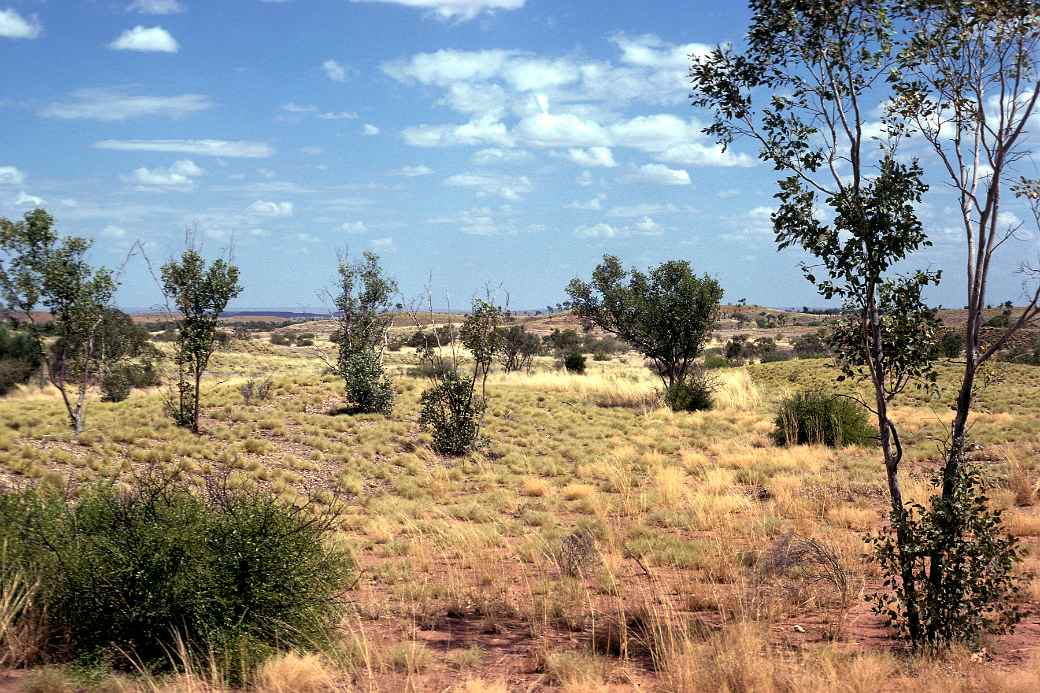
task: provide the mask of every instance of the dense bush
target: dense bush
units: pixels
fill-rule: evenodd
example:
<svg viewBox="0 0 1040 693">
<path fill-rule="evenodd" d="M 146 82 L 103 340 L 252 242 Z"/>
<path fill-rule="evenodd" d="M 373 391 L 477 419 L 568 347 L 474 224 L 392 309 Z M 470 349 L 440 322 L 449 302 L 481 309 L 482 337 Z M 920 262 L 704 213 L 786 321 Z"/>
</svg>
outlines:
<svg viewBox="0 0 1040 693">
<path fill-rule="evenodd" d="M 38 342 L 28 333 L 8 330 L 6 326 L 0 324 L 0 395 L 4 395 L 17 385 L 27 382 L 37 370 L 42 362 L 42 354 Z"/>
<path fill-rule="evenodd" d="M 385 372 L 379 354 L 372 351 L 355 351 L 346 356 L 341 363 L 341 374 L 344 378 L 347 399 L 358 412 L 389 414 L 393 411 L 394 393 L 392 382 Z"/>
<path fill-rule="evenodd" d="M 336 518 L 335 509 L 287 505 L 265 491 L 233 491 L 215 480 L 198 492 L 170 480 L 147 479 L 128 492 L 107 483 L 82 489 L 78 500 L 70 501 L 63 494 L 38 488 L 0 494 L 0 540 L 7 549 L 3 569 L 30 575 L 39 583 L 38 606 L 45 615 L 51 658 L 92 659 L 130 667 L 129 656 L 151 668 L 168 668 L 176 634 L 201 654 L 224 653 L 244 666 L 276 647 L 310 648 L 329 638 L 343 610 L 339 595 L 353 569 L 347 554 L 325 542 Z"/>
<path fill-rule="evenodd" d="M 499 331 L 500 342 L 499 360 L 506 372 L 512 372 L 531 369 L 534 357 L 541 353 L 542 341 L 534 334 L 527 331 L 524 326 L 514 325 Z"/>
<path fill-rule="evenodd" d="M 576 352 L 571 352 L 566 355 L 563 360 L 563 364 L 566 370 L 571 373 L 582 374 L 586 373 L 586 359 L 583 354 Z"/>
<path fill-rule="evenodd" d="M 110 369 L 102 376 L 101 383 L 102 401 L 109 402 L 120 402 L 125 400 L 129 395 L 132 388 L 132 384 L 130 376 L 128 372 L 129 366 L 118 366 Z"/>
<path fill-rule="evenodd" d="M 965 338 L 963 332 L 955 330 L 948 330 L 943 333 L 938 346 L 941 355 L 947 358 L 957 358 L 963 354 Z"/>
<path fill-rule="evenodd" d="M 665 400 L 674 411 L 682 411 L 691 412 L 709 410 L 713 408 L 714 404 L 713 394 L 715 389 L 713 385 L 704 375 L 695 375 L 684 381 L 673 384 L 665 394 Z"/>
<path fill-rule="evenodd" d="M 703 368 L 708 370 L 732 367 L 737 365 L 729 359 L 717 353 L 709 353 L 704 356 L 703 363 Z"/>
<path fill-rule="evenodd" d="M 760 359 L 761 363 L 766 363 L 781 362 L 791 360 L 793 357 L 793 352 L 778 349 L 761 354 Z"/>
<path fill-rule="evenodd" d="M 833 447 L 867 444 L 877 437 L 877 432 L 868 423 L 866 410 L 860 404 L 849 398 L 815 391 L 797 393 L 781 402 L 775 421 L 774 440 L 779 445 L 822 444 Z"/>
<path fill-rule="evenodd" d="M 893 531 L 876 535 L 871 539 L 887 590 L 874 595 L 874 610 L 906 635 L 917 648 L 941 649 L 958 642 L 977 648 L 982 634 L 1007 632 L 1023 615 L 1014 607 L 1020 588 L 1020 578 L 1015 576 L 1015 567 L 1022 559 L 1017 540 L 1004 534 L 1000 510 L 991 507 L 985 493 L 981 470 L 971 462 L 961 462 L 952 485 L 953 493 L 946 499 L 937 493 L 931 497 L 928 509 L 916 503 L 909 507 L 902 542 Z M 899 544 L 912 547 L 913 554 L 908 574 L 904 573 Z M 939 580 L 931 573 L 937 560 L 944 566 Z M 931 482 L 940 491 L 944 481 L 940 471 Z"/>
<path fill-rule="evenodd" d="M 475 446 L 479 436 L 480 422 L 484 407 L 483 400 L 475 395 L 473 379 L 452 370 L 442 375 L 432 387 L 422 393 L 420 401 L 420 424 L 433 433 L 433 448 L 436 452 L 447 455 L 463 455 Z"/>
</svg>

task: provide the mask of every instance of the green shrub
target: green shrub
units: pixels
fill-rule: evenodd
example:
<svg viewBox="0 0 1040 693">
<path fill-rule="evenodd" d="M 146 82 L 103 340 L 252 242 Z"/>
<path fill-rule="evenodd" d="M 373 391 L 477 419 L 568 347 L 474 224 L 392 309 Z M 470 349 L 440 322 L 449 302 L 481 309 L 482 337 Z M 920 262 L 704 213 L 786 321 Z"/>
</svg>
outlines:
<svg viewBox="0 0 1040 693">
<path fill-rule="evenodd" d="M 713 394 L 714 386 L 705 376 L 694 376 L 683 382 L 679 382 L 672 385 L 665 394 L 665 400 L 674 411 L 684 411 L 689 412 L 709 410 L 713 408 L 714 404 Z"/>
<path fill-rule="evenodd" d="M 565 369 L 569 372 L 579 374 L 584 374 L 586 370 L 586 359 L 583 354 L 576 352 L 572 352 L 565 355 L 563 362 Z"/>
<path fill-rule="evenodd" d="M 943 333 L 940 340 L 939 349 L 943 357 L 950 358 L 958 358 L 964 351 L 964 335 L 961 331 L 949 330 Z"/>
<path fill-rule="evenodd" d="M 54 490 L 32 489 L 0 494 L 0 542 L 7 546 L 5 569 L 32 575 L 39 580 L 39 607 L 45 611 L 53 658 L 107 661 L 129 667 L 128 655 L 152 668 L 167 668 L 177 634 L 205 657 L 208 652 L 225 653 L 240 666 L 230 668 L 241 672 L 262 654 L 276 647 L 308 648 L 326 641 L 336 627 L 344 605 L 338 597 L 353 569 L 348 555 L 325 542 L 337 518 L 334 507 L 316 511 L 313 504 L 302 507 L 285 504 L 269 493 L 256 490 L 232 490 L 214 481 L 197 491 L 177 482 L 149 477 L 127 492 L 106 483 L 85 488 L 74 502 Z"/>
<path fill-rule="evenodd" d="M 851 398 L 814 391 L 796 393 L 781 402 L 775 421 L 774 440 L 778 445 L 819 444 L 835 447 L 858 444 L 866 444 L 877 437 L 877 432 L 869 425 L 865 409 Z"/>
<path fill-rule="evenodd" d="M 463 455 L 472 449 L 477 443 L 483 407 L 482 400 L 474 394 L 473 378 L 450 371 L 429 389 L 422 393 L 420 400 L 420 424 L 433 434 L 433 448 L 436 452 L 447 455 Z"/>
<path fill-rule="evenodd" d="M 705 354 L 703 362 L 703 368 L 708 370 L 732 367 L 735 365 L 730 359 L 718 354 Z"/>
<path fill-rule="evenodd" d="M 885 617 L 910 640 L 914 648 L 943 649 L 958 642 L 976 648 L 983 633 L 1006 633 L 1023 617 L 1015 605 L 1020 592 L 1021 578 L 1015 575 L 1015 567 L 1022 559 L 1017 539 L 1004 535 L 1000 510 L 992 509 L 986 496 L 981 472 L 974 463 L 961 462 L 951 496 L 945 501 L 940 493 L 943 482 L 941 471 L 931 480 L 936 492 L 931 498 L 928 509 L 916 503 L 908 507 L 903 540 L 899 542 L 894 530 L 872 536 L 871 541 L 887 590 L 874 595 L 874 613 Z M 899 544 L 912 547 L 913 554 L 906 571 Z M 943 569 L 934 573 L 937 557 Z M 912 621 L 908 616 L 912 611 L 917 616 Z"/>
<path fill-rule="evenodd" d="M 347 398 L 356 411 L 362 413 L 379 413 L 389 416 L 392 412 L 394 400 L 394 392 L 391 380 L 386 374 L 378 353 L 368 350 L 352 352 L 342 360 L 341 365 L 343 378 L 345 382 Z"/>
<path fill-rule="evenodd" d="M 109 402 L 120 402 L 126 400 L 132 388 L 132 382 L 128 366 L 117 366 L 108 370 L 103 376 L 100 384 L 102 395 L 102 401 Z"/>
<path fill-rule="evenodd" d="M 762 354 L 760 358 L 761 363 L 781 362 L 791 360 L 793 356 L 792 352 L 784 351 L 777 349 L 778 350 L 769 351 Z"/>
</svg>

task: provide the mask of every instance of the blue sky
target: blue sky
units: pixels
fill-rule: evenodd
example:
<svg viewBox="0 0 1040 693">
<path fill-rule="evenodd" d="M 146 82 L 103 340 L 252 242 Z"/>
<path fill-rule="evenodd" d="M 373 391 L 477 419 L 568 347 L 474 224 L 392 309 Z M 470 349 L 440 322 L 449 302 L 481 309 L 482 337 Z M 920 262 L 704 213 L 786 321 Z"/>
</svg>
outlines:
<svg viewBox="0 0 1040 693">
<path fill-rule="evenodd" d="M 537 0 L 0 0 L 0 216 L 14 218 L 40 203 L 55 215 L 63 232 L 96 238 L 95 260 L 116 266 L 136 238 L 144 242 L 153 260 L 164 261 L 182 247 L 185 228 L 197 224 L 207 252 L 218 254 L 232 241 L 246 288 L 236 307 L 296 307 L 317 305 L 316 293 L 333 278 L 336 249 L 377 250 L 407 296 L 417 294 L 432 274 L 434 291 L 459 306 L 489 283 L 503 285 L 514 308 L 539 308 L 563 299 L 563 288 L 574 275 L 586 275 L 605 252 L 640 266 L 680 257 L 723 281 L 727 299 L 782 306 L 822 303 L 800 274 L 796 252 L 775 253 L 769 221 L 776 176 L 744 143 L 724 154 L 700 132 L 705 118 L 689 107 L 686 56 L 718 42 L 740 43 L 748 12 L 740 3 Z M 933 298 L 952 306 L 962 303 L 961 254 L 949 192 L 937 184 L 920 211 L 936 246 L 919 263 L 947 269 L 949 279 Z M 1017 261 L 1038 249 L 1035 237 L 1005 255 L 992 290 L 993 303 L 1020 296 Z M 130 308 L 154 305 L 159 295 L 142 262 L 127 269 L 119 303 Z"/>
</svg>

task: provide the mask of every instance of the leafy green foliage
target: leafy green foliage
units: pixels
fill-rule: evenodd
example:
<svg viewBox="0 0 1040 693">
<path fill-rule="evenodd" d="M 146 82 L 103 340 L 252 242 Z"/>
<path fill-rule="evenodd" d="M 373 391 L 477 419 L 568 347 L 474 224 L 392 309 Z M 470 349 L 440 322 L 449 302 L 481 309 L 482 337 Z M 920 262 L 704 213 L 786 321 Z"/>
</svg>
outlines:
<svg viewBox="0 0 1040 693">
<path fill-rule="evenodd" d="M 101 381 L 102 401 L 109 402 L 120 402 L 126 400 L 130 393 L 132 388 L 131 377 L 129 373 L 129 367 L 125 366 L 119 366 L 109 369 L 103 376 Z"/>
<path fill-rule="evenodd" d="M 624 340 L 654 362 L 666 386 L 682 381 L 690 371 L 720 317 L 720 306 L 723 290 L 717 281 L 709 276 L 697 277 L 687 261 L 669 261 L 655 267 L 647 274 L 635 269 L 626 272 L 617 258 L 607 255 L 593 272 L 591 283 L 575 278 L 567 288 L 574 312 L 588 324 L 593 325 Z"/>
<path fill-rule="evenodd" d="M 874 612 L 885 617 L 909 639 L 915 648 L 941 649 L 955 643 L 977 644 L 983 633 L 1006 633 L 1023 615 L 1012 605 L 1021 588 L 1013 570 L 1022 557 L 1017 540 L 1003 533 L 1001 512 L 990 507 L 978 465 L 962 462 L 951 494 L 933 494 L 926 509 L 917 503 L 909 507 L 905 519 L 905 536 L 900 547 L 892 533 L 880 533 L 870 539 L 880 566 L 886 590 L 874 595 Z M 936 489 L 944 487 L 941 471 L 931 482 Z M 903 555 L 909 556 L 911 570 L 905 571 Z M 934 571 L 936 558 L 942 561 L 943 570 Z"/>
<path fill-rule="evenodd" d="M 518 325 L 514 325 L 500 331 L 499 340 L 500 347 L 499 360 L 503 368 L 507 372 L 525 371 L 531 368 L 534 357 L 541 353 L 542 343 L 538 336 L 527 331 L 525 327 Z"/>
<path fill-rule="evenodd" d="M 178 425 L 189 427 L 197 434 L 199 430 L 201 378 L 207 368 L 212 355 L 220 344 L 219 318 L 229 302 L 241 293 L 238 267 L 222 259 L 214 260 L 209 266 L 197 250 L 190 248 L 184 252 L 179 260 L 172 260 L 161 267 L 161 276 L 164 293 L 179 313 L 177 324 L 177 346 L 174 361 L 179 369 L 175 392 L 167 400 L 167 411 Z"/>
<path fill-rule="evenodd" d="M 211 652 L 249 655 L 250 651 L 280 647 L 310 648 L 325 641 L 335 630 L 343 605 L 338 597 L 353 569 L 348 555 L 325 542 L 336 520 L 335 509 L 287 505 L 264 491 L 233 491 L 214 480 L 199 492 L 169 480 L 147 479 L 128 492 L 102 484 L 82 489 L 78 500 L 70 501 L 56 491 L 36 489 L 0 494 L 0 533 L 7 549 L 6 569 L 22 571 L 38 578 L 40 607 L 46 611 L 53 657 L 100 658 L 130 666 L 126 653 L 155 668 L 167 668 L 177 632 L 204 657 Z"/>
<path fill-rule="evenodd" d="M 674 411 L 692 412 L 709 410 L 714 407 L 714 385 L 709 378 L 702 374 L 692 376 L 688 376 L 686 380 L 674 383 L 665 393 L 665 400 Z"/>
<path fill-rule="evenodd" d="M 352 264 L 341 258 L 339 265 L 339 294 L 334 298 L 338 313 L 337 338 L 339 349 L 336 367 L 339 374 L 344 380 L 347 397 L 355 411 L 388 415 L 392 412 L 394 393 L 391 381 L 383 369 L 382 354 L 388 329 L 392 321 L 391 300 L 398 285 L 385 275 L 375 254 L 366 251 L 363 262 Z"/>
<path fill-rule="evenodd" d="M 571 373 L 582 374 L 586 373 L 586 358 L 583 353 L 575 352 L 571 352 L 566 355 L 563 360 L 563 364 L 566 370 Z"/>
<path fill-rule="evenodd" d="M 7 259 L 6 266 L 0 263 L 0 292 L 8 309 L 18 314 L 29 326 L 42 351 L 41 331 L 35 322 L 34 312 L 41 304 L 50 310 L 51 318 L 49 329 L 59 337 L 47 360 L 49 381 L 60 391 L 73 430 L 79 434 L 85 425 L 87 389 L 106 363 L 101 332 L 117 285 L 112 272 L 104 268 L 94 269 L 86 259 L 92 242 L 75 236 L 60 239 L 54 227 L 54 219 L 41 208 L 25 214 L 23 220 L 16 223 L 0 218 L 0 250 Z"/>
<path fill-rule="evenodd" d="M 433 386 L 422 393 L 420 401 L 420 424 L 433 433 L 433 449 L 440 454 L 455 456 L 464 455 L 476 445 L 479 439 L 480 423 L 485 407 L 483 399 L 476 396 L 473 378 L 453 370 L 443 375 Z"/>
<path fill-rule="evenodd" d="M 781 402 L 778 409 L 772 436 L 777 445 L 823 444 L 832 447 L 840 447 L 848 445 L 868 445 L 877 440 L 877 431 L 868 424 L 867 413 L 863 407 L 852 399 L 816 391 L 797 392 Z"/>
<path fill-rule="evenodd" d="M 11 331 L 4 325 L 0 324 L 0 395 L 4 395 L 19 384 L 26 383 L 39 368 L 43 360 L 41 347 L 39 341 L 26 331 Z"/>
<path fill-rule="evenodd" d="M 942 356 L 952 359 L 960 357 L 964 352 L 964 345 L 965 341 L 963 332 L 955 330 L 945 330 L 940 338 L 938 347 Z"/>
</svg>

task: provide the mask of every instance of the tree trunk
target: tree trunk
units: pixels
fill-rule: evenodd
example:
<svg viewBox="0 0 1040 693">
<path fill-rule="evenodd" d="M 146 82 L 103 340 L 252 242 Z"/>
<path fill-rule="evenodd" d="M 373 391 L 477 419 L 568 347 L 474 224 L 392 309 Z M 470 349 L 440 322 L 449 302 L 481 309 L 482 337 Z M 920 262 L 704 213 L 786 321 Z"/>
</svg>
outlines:
<svg viewBox="0 0 1040 693">
<path fill-rule="evenodd" d="M 196 368 L 194 375 L 193 410 L 192 411 L 192 432 L 198 434 L 199 432 L 200 402 L 200 393 L 201 369 Z"/>
</svg>

